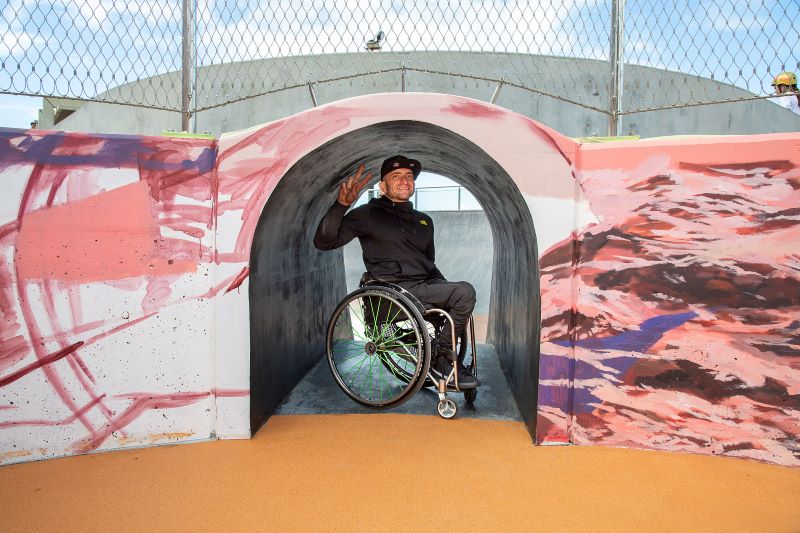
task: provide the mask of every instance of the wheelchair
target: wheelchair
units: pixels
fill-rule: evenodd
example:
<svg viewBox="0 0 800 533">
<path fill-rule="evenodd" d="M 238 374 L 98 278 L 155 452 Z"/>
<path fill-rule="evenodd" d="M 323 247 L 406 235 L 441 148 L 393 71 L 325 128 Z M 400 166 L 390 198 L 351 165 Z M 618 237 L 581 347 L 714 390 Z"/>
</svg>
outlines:
<svg viewBox="0 0 800 533">
<path fill-rule="evenodd" d="M 467 325 L 457 340 L 453 334 L 453 350 L 458 357 L 444 369 L 450 373 L 440 373 L 431 366 L 432 349 L 446 326 L 454 333 L 453 319 L 444 310 L 426 307 L 408 291 L 397 285 L 388 282 L 375 280 L 365 274 L 358 288 L 346 296 L 336 307 L 329 321 L 326 337 L 327 359 L 335 381 L 345 394 L 360 405 L 379 410 L 396 407 L 404 403 L 423 387 L 434 388 L 438 394 L 437 413 L 448 420 L 456 415 L 458 405 L 446 394 L 463 392 L 466 402 L 471 404 L 477 399 L 477 389 L 459 389 L 456 365 L 461 362 L 473 376 L 477 378 L 477 363 L 473 317 L 469 318 Z M 467 360 L 468 347 L 472 353 Z"/>
</svg>

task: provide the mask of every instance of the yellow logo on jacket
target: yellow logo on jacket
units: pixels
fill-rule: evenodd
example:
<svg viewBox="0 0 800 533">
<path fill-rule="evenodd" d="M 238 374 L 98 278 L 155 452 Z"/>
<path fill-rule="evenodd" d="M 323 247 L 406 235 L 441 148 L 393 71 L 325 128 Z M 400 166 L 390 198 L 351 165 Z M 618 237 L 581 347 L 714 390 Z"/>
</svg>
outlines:
<svg viewBox="0 0 800 533">
<path fill-rule="evenodd" d="M 427 221 L 425 220 L 420 220 L 420 224 L 428 226 L 427 225 Z"/>
</svg>

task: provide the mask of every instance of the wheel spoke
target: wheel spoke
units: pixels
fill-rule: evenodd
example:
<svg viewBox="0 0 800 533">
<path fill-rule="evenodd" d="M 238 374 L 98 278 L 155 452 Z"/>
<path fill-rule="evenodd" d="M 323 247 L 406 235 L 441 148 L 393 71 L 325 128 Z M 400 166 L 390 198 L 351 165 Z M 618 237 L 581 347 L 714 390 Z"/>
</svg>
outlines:
<svg viewBox="0 0 800 533">
<path fill-rule="evenodd" d="M 363 396 L 363 390 L 364 384 L 367 380 L 372 374 L 373 361 L 373 357 L 369 357 L 369 367 L 367 373 L 364 380 L 361 384 L 361 388 L 359 392 L 359 395 Z"/>
<path fill-rule="evenodd" d="M 419 331 L 418 324 L 407 303 L 399 296 L 387 291 L 366 289 L 354 294 L 340 304 L 329 330 L 327 339 L 329 363 L 338 383 L 351 398 L 362 404 L 375 407 L 383 407 L 402 402 L 420 387 L 420 370 L 423 346 L 420 335 L 428 334 L 426 329 Z"/>
<path fill-rule="evenodd" d="M 352 384 L 362 369 L 365 361 L 366 361 L 366 357 L 358 364 L 357 368 L 355 368 L 350 371 L 345 373 L 344 375 L 348 376 L 348 377 L 352 375 L 353 376 L 351 382 Z"/>
</svg>

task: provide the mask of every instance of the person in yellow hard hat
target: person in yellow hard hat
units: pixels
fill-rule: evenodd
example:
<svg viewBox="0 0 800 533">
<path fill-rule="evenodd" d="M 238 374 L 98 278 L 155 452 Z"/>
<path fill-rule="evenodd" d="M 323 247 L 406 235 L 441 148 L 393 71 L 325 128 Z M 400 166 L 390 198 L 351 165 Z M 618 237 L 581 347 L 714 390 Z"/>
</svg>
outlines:
<svg viewBox="0 0 800 533">
<path fill-rule="evenodd" d="M 798 91 L 797 78 L 794 72 L 783 71 L 774 78 L 772 85 L 774 88 L 774 94 L 779 97 L 773 100 L 783 107 L 792 111 L 800 115 L 800 91 Z"/>
</svg>

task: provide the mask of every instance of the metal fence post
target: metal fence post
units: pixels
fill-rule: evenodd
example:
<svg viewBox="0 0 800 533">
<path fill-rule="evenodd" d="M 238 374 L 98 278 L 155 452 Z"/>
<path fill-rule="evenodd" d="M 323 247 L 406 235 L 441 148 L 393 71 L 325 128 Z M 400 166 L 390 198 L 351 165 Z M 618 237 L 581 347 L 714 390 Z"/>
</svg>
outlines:
<svg viewBox="0 0 800 533">
<path fill-rule="evenodd" d="M 312 101 L 313 107 L 318 107 L 318 103 L 313 86 L 312 82 L 307 80 L 307 84 L 310 95 Z"/>
<path fill-rule="evenodd" d="M 193 16 L 192 4 L 194 0 L 182 0 L 182 44 L 181 109 L 181 131 L 189 131 L 191 113 L 190 108 L 193 89 L 192 86 L 192 68 L 194 63 L 192 47 L 193 43 L 193 26 L 192 22 Z"/>
<path fill-rule="evenodd" d="M 617 136 L 619 131 L 620 112 L 622 111 L 623 85 L 623 66 L 624 60 L 623 53 L 625 0 L 612 0 L 610 43 L 610 55 L 609 55 L 611 71 L 610 106 L 608 136 Z"/>
<path fill-rule="evenodd" d="M 505 82 L 505 78 L 503 75 L 497 85 L 490 100 L 490 104 L 495 104 L 498 97 L 501 89 L 503 85 Z"/>
</svg>

